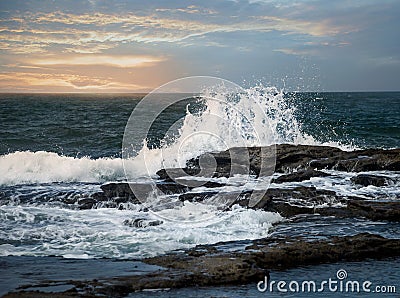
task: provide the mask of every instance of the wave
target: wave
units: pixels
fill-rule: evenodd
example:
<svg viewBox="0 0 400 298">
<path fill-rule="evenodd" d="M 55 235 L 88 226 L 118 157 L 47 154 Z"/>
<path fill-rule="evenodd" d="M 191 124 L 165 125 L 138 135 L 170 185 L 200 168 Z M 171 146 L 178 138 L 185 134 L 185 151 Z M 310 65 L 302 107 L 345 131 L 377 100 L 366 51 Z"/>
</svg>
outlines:
<svg viewBox="0 0 400 298">
<path fill-rule="evenodd" d="M 26 151 L 19 151 L 0 156 L 0 185 L 9 185 L 33 183 L 68 182 L 103 182 L 114 180 L 134 179 L 141 176 L 154 175 L 156 171 L 162 168 L 182 167 L 191 158 L 196 157 L 205 152 L 225 150 L 232 147 L 245 146 L 264 146 L 281 143 L 336 146 L 343 148 L 343 146 L 335 142 L 327 143 L 318 142 L 314 137 L 304 132 L 301 124 L 296 117 L 296 107 L 285 98 L 284 92 L 273 87 L 265 87 L 260 85 L 247 89 L 243 89 L 232 97 L 232 93 L 222 88 L 204 91 L 199 101 L 203 107 L 201 112 L 192 112 L 188 109 L 176 136 L 171 140 L 163 142 L 161 147 L 149 149 L 146 140 L 142 140 L 143 145 L 134 157 L 129 159 L 129 172 L 126 177 L 124 170 L 124 160 L 119 158 L 106 158 L 92 159 L 88 157 L 79 158 L 64 156 L 51 152 L 40 151 L 36 152 Z"/>
<path fill-rule="evenodd" d="M 17 151 L 6 155 L 0 156 L 0 171 L 3 175 L 0 175 L 0 185 L 11 185 L 31 183 L 69 182 L 102 182 L 121 179 L 125 177 L 121 158 L 108 158 L 90 159 L 89 157 L 77 158 L 58 155 L 57 153 L 41 151 L 34 152 L 26 151 Z"/>
</svg>

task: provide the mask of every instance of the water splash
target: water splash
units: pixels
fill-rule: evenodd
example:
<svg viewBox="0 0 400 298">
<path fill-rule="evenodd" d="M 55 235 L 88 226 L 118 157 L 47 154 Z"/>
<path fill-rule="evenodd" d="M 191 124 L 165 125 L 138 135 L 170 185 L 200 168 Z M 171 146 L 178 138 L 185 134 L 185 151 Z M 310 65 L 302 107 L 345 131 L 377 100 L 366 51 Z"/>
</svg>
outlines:
<svg viewBox="0 0 400 298">
<path fill-rule="evenodd" d="M 187 160 L 194 158 L 206 152 L 223 151 L 233 147 L 242 147 L 265 146 L 284 143 L 293 144 L 322 145 L 341 146 L 337 143 L 320 143 L 312 136 L 302 130 L 302 123 L 296 119 L 296 107 L 292 101 L 288 101 L 283 91 L 276 88 L 259 85 L 251 88 L 243 89 L 234 94 L 223 86 L 206 89 L 198 98 L 196 104 L 202 106 L 201 111 L 192 112 L 187 108 L 182 124 L 179 128 L 171 128 L 172 132 L 165 139 L 158 148 L 149 148 L 145 139 L 143 145 L 134 158 L 128 161 L 128 177 L 132 178 L 147 172 L 152 176 L 161 168 L 177 168 L 184 167 Z M 175 136 L 171 142 L 171 135 Z"/>
</svg>

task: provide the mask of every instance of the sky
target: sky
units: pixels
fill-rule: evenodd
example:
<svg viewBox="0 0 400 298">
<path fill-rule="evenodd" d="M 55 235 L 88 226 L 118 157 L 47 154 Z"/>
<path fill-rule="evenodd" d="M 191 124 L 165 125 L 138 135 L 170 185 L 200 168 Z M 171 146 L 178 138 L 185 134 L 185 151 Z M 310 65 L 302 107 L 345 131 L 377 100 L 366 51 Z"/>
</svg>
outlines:
<svg viewBox="0 0 400 298">
<path fill-rule="evenodd" d="M 131 1 L 103 0 L 34 0 L 0 0 L 0 92 L 147 92 L 174 79 L 190 76 L 214 76 L 229 80 L 246 87 L 261 84 L 281 88 L 288 91 L 400 91 L 400 0 L 341 0 L 329 1 L 299 0 L 207 0 L 197 1 L 175 0 L 135 0 Z"/>
</svg>

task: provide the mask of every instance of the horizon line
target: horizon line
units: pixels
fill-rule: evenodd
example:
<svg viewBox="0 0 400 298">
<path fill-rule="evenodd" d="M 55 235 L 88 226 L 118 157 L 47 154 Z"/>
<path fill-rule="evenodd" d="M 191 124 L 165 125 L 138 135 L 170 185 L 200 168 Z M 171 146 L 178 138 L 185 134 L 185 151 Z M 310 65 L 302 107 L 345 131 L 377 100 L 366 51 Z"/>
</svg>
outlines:
<svg viewBox="0 0 400 298">
<path fill-rule="evenodd" d="M 31 92 L 11 91 L 6 91 L 4 92 L 0 91 L 0 94 L 44 94 L 48 95 L 55 94 L 53 95 L 60 94 L 67 94 L 88 95 L 92 94 L 100 95 L 104 94 L 105 95 L 120 95 L 127 94 L 146 95 L 151 93 L 151 91 L 147 92 L 142 91 L 122 92 L 68 92 L 70 91 L 64 92 L 53 92 L 47 91 L 39 92 L 35 91 Z M 291 90 L 289 91 L 283 91 L 283 93 L 386 93 L 391 93 L 400 92 L 400 90 L 330 90 L 308 91 Z M 165 94 L 188 93 L 192 93 L 190 92 L 159 92 Z"/>
</svg>

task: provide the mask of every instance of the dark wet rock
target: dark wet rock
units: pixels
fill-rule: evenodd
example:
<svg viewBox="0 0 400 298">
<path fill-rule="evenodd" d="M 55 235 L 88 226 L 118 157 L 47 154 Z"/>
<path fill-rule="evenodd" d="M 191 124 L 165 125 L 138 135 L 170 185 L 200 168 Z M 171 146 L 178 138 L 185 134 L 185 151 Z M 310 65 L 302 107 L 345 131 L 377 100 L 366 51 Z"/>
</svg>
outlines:
<svg viewBox="0 0 400 298">
<path fill-rule="evenodd" d="M 324 168 L 350 172 L 375 171 L 387 170 L 392 171 L 400 171 L 400 149 L 382 150 L 384 149 L 369 149 L 367 150 L 358 150 L 349 152 L 343 151 L 338 156 L 312 161 L 310 162 L 310 166 L 315 168 L 322 169 Z"/>
<path fill-rule="evenodd" d="M 367 186 L 372 185 L 378 187 L 384 186 L 388 184 L 388 178 L 380 176 L 378 176 L 367 174 L 360 174 L 356 176 L 351 178 L 351 181 L 356 184 L 364 186 Z"/>
<path fill-rule="evenodd" d="M 315 207 L 325 204 L 327 206 L 341 202 L 342 203 L 346 202 L 349 198 L 337 196 L 334 191 L 316 189 L 315 187 L 308 187 L 300 186 L 295 188 L 285 189 L 271 188 L 267 190 L 261 199 L 253 206 L 249 206 L 249 201 L 247 198 L 234 202 L 240 205 L 272 212 L 277 212 L 286 217 L 290 217 L 301 214 L 309 214 L 316 213 Z"/>
<path fill-rule="evenodd" d="M 400 239 L 387 239 L 377 235 L 365 234 L 361 234 L 350 237 L 334 237 L 330 239 L 310 242 L 302 239 L 277 239 L 271 238 L 256 240 L 243 251 L 231 252 L 222 252 L 217 250 L 191 249 L 183 253 L 173 253 L 162 256 L 146 259 L 144 262 L 172 269 L 177 273 L 181 271 L 190 272 L 193 279 L 186 280 L 186 286 L 199 286 L 223 284 L 240 284 L 246 282 L 253 282 L 262 279 L 267 270 L 295 268 L 299 266 L 344 261 L 362 260 L 368 258 L 378 258 L 391 257 L 400 255 Z"/>
<path fill-rule="evenodd" d="M 151 192 L 156 191 L 160 191 L 166 194 L 171 194 L 183 192 L 188 190 L 188 188 L 182 185 L 175 183 L 134 183 L 120 182 L 118 183 L 110 183 L 102 185 L 101 188 L 104 194 L 108 198 L 113 198 L 117 197 L 128 198 L 133 201 L 137 200 L 137 196 L 141 196 L 146 197 Z M 140 203 L 139 201 L 136 203 Z"/>
<path fill-rule="evenodd" d="M 345 261 L 357 261 L 369 258 L 380 258 L 391 257 L 400 255 L 400 251 L 395 252 L 400 246 L 400 239 L 388 239 L 381 236 L 367 233 L 363 233 L 354 236 L 336 237 L 327 240 L 313 241 L 304 241 L 297 239 L 287 239 L 283 242 L 277 242 L 271 247 L 270 243 L 272 239 L 262 239 L 254 241 L 253 247 L 249 246 L 248 249 L 255 249 L 254 244 L 262 254 L 254 254 L 254 262 L 261 268 L 277 269 L 278 268 L 285 269 L 303 265 L 309 265 L 332 262 Z"/>
<path fill-rule="evenodd" d="M 220 210 L 228 210 L 235 204 L 239 204 L 243 206 L 247 206 L 241 202 L 248 200 L 252 193 L 252 191 L 242 191 L 244 192 L 236 191 L 232 192 L 212 192 L 192 193 L 188 193 L 180 195 L 179 198 L 180 201 L 201 202 L 215 207 Z"/>
<path fill-rule="evenodd" d="M 194 202 L 201 202 L 214 196 L 219 193 L 217 192 L 203 192 L 199 193 L 186 193 L 179 195 L 179 200 L 183 202 L 185 201 Z"/>
<path fill-rule="evenodd" d="M 226 210 L 236 204 L 253 209 L 262 209 L 271 212 L 276 212 L 287 218 L 299 215 L 306 214 L 313 214 L 317 213 L 325 215 L 344 217 L 359 217 L 344 207 L 340 208 L 331 206 L 341 203 L 345 204 L 350 200 L 356 201 L 364 199 L 353 196 L 339 196 L 334 191 L 319 189 L 312 187 L 299 186 L 292 188 L 270 188 L 264 192 L 257 192 L 256 196 L 262 196 L 257 199 L 254 205 L 250 205 L 250 199 L 254 194 L 252 191 L 218 192 L 184 193 L 179 196 L 179 200 L 183 201 L 198 202 L 206 202 L 209 204 L 224 205 Z"/>
<path fill-rule="evenodd" d="M 130 199 L 137 200 L 128 183 L 107 183 L 109 184 L 105 184 L 100 187 L 103 192 L 105 197 L 108 198 L 116 198 L 114 197 L 126 198 Z"/>
<path fill-rule="evenodd" d="M 324 146 L 292 145 L 282 144 L 284 145 L 277 145 L 277 159 L 276 168 L 278 172 L 289 172 L 293 169 L 303 169 L 309 167 L 319 169 L 332 169 L 342 171 L 354 172 L 382 170 L 400 170 L 400 149 L 385 150 L 381 149 L 375 149 L 348 151 L 343 151 L 338 148 Z"/>
<path fill-rule="evenodd" d="M 385 150 L 381 149 L 375 149 L 348 151 L 343 151 L 338 148 L 324 146 L 294 145 L 283 144 L 276 146 L 276 170 L 279 172 L 290 172 L 294 169 L 305 169 L 309 167 L 316 169 L 332 169 L 341 171 L 356 172 L 365 171 L 388 170 L 395 171 L 400 169 L 400 149 Z"/>
<path fill-rule="evenodd" d="M 276 171 L 285 173 L 286 172 L 291 172 L 295 169 L 303 169 L 308 168 L 310 162 L 314 160 L 327 159 L 338 156 L 343 152 L 338 148 L 322 146 L 296 145 L 281 144 L 276 146 Z"/>
<path fill-rule="evenodd" d="M 162 224 L 164 222 L 160 220 L 151 220 L 144 218 L 137 218 L 135 219 L 128 219 L 123 222 L 123 224 L 131 227 L 140 228 L 144 228 L 150 226 L 157 226 Z"/>
<path fill-rule="evenodd" d="M 295 182 L 300 182 L 306 180 L 310 180 L 310 178 L 315 177 L 323 177 L 330 176 L 330 174 L 319 171 L 309 168 L 305 170 L 300 170 L 289 174 L 283 175 L 279 177 L 272 180 L 273 183 Z"/>
<path fill-rule="evenodd" d="M 219 250 L 213 246 L 209 245 L 197 245 L 196 247 L 189 249 L 186 251 L 187 255 L 195 257 L 201 257 L 199 256 L 209 255 L 213 254 L 218 253 Z"/>
<path fill-rule="evenodd" d="M 333 191 L 319 189 L 312 187 L 299 186 L 292 188 L 269 188 L 266 192 L 257 193 L 257 196 L 261 194 L 261 198 L 256 200 L 255 205 L 250 205 L 250 199 L 253 195 L 253 191 L 233 192 L 213 192 L 191 193 L 180 194 L 179 198 L 181 201 L 200 202 L 206 202 L 210 204 L 225 206 L 226 210 L 236 204 L 245 207 L 255 209 L 262 209 L 265 211 L 276 212 L 285 217 L 290 218 L 300 215 L 311 214 L 320 214 L 326 216 L 334 216 L 344 218 L 361 217 L 360 213 L 355 213 L 351 210 L 347 208 L 345 204 L 350 201 L 355 202 L 362 201 L 365 199 L 354 196 L 339 196 Z M 339 203 L 343 204 L 343 207 L 335 207 Z"/>
<path fill-rule="evenodd" d="M 373 201 L 354 196 L 343 197 L 338 195 L 333 191 L 317 189 L 314 187 L 305 187 L 301 186 L 290 189 L 276 189 L 274 188 L 268 189 L 260 201 L 255 206 L 249 206 L 249 196 L 245 197 L 240 200 L 234 202 L 234 204 L 238 204 L 245 207 L 250 207 L 256 209 L 261 209 L 272 212 L 276 212 L 287 218 L 300 215 L 309 214 L 319 214 L 325 216 L 333 216 L 343 218 L 358 218 L 363 217 L 375 220 L 400 221 L 400 201 Z M 342 203 L 344 207 L 336 207 L 337 203 Z"/>
<path fill-rule="evenodd" d="M 275 171 L 283 173 L 291 173 L 295 171 L 313 169 L 331 169 L 350 172 L 373 171 L 383 170 L 396 171 L 400 171 L 400 149 L 393 149 L 389 150 L 379 149 L 373 149 L 350 151 L 344 151 L 338 148 L 325 146 L 299 145 L 280 144 L 275 146 L 263 147 L 233 148 L 222 152 L 214 153 L 206 153 L 214 158 L 214 163 L 209 166 L 215 171 L 205 171 L 212 172 L 212 177 L 230 177 L 231 171 L 235 173 L 262 175 L 269 174 Z M 186 168 L 182 169 L 189 175 L 200 175 L 201 168 L 200 163 L 201 155 L 199 158 L 188 161 Z M 174 169 L 175 178 L 182 177 L 180 169 Z M 307 173 L 320 175 L 319 171 Z M 164 175 L 160 175 L 163 179 L 168 178 Z M 264 167 L 261 167 L 261 162 L 264 162 Z"/>
<path fill-rule="evenodd" d="M 354 216 L 359 216 L 368 218 L 374 220 L 400 221 L 400 202 L 398 201 L 387 202 L 377 201 L 354 201 L 352 200 L 347 203 L 347 209 L 351 211 Z"/>
<path fill-rule="evenodd" d="M 155 173 L 159 176 L 160 179 L 170 182 L 173 182 L 175 178 L 179 177 L 190 176 L 196 176 L 199 172 L 200 174 L 200 169 L 196 168 L 190 169 L 192 168 L 182 168 L 184 169 L 178 168 L 172 168 L 168 169 L 161 169 Z"/>
<path fill-rule="evenodd" d="M 92 209 L 92 207 L 96 204 L 96 200 L 92 198 L 84 198 L 79 200 L 78 199 L 78 203 L 79 209 L 83 210 L 86 209 Z"/>
<path fill-rule="evenodd" d="M 237 251 L 232 253 L 213 251 L 204 253 L 204 249 L 197 253 L 193 253 L 193 249 L 182 253 L 173 253 L 145 260 L 147 263 L 177 270 L 190 271 L 196 278 L 189 285 L 202 285 L 235 283 L 254 282 L 265 274 L 267 270 L 295 268 L 299 266 L 344 261 L 354 261 L 369 258 L 380 258 L 391 257 L 400 255 L 400 239 L 387 239 L 380 236 L 365 233 L 354 236 L 340 237 L 333 237 L 327 240 L 311 241 L 286 238 L 280 239 L 270 238 L 255 240 L 242 251 Z M 213 278 L 210 282 L 210 274 Z"/>
<path fill-rule="evenodd" d="M 164 183 L 159 183 L 155 184 L 155 187 L 160 191 L 165 194 L 176 194 L 185 192 L 189 190 L 191 188 L 189 188 L 185 185 L 172 182 L 173 183 L 168 183 L 162 182 Z"/>
<path fill-rule="evenodd" d="M 176 183 L 186 186 L 190 189 L 192 189 L 197 187 L 216 188 L 222 187 L 226 185 L 225 184 L 212 181 L 191 180 L 190 179 L 177 178 L 179 179 L 176 179 Z"/>
<path fill-rule="evenodd" d="M 249 206 L 249 195 L 233 203 L 246 207 L 257 209 L 261 209 L 272 212 L 276 212 L 287 218 L 300 215 L 309 214 L 319 214 L 325 216 L 333 216 L 343 218 L 358 218 L 363 217 L 375 220 L 400 221 L 400 201 L 376 201 L 366 200 L 362 198 L 353 196 L 345 197 L 339 196 L 333 191 L 317 189 L 313 187 L 305 187 L 302 186 L 290 189 L 276 189 L 274 188 L 268 189 L 260 201 L 253 206 Z M 337 203 L 342 203 L 344 207 L 336 207 Z"/>
<path fill-rule="evenodd" d="M 100 207 L 125 209 L 122 204 L 128 203 L 135 204 L 140 204 L 144 202 L 150 194 L 155 192 L 159 194 L 174 194 L 183 193 L 189 190 L 187 186 L 178 184 L 173 182 L 147 183 L 138 183 L 116 182 L 114 183 L 109 183 L 101 186 L 102 192 L 98 192 L 91 195 L 90 199 L 85 200 L 83 205 L 79 205 L 81 209 L 86 209 Z"/>
<path fill-rule="evenodd" d="M 91 198 L 97 201 L 98 202 L 105 201 L 109 199 L 104 192 L 96 192 L 91 195 Z"/>
<path fill-rule="evenodd" d="M 201 162 L 203 156 L 189 160 L 184 170 L 189 173 L 195 173 L 196 176 L 202 176 L 201 173 L 207 173 L 209 177 L 229 177 L 238 174 L 247 175 L 249 174 L 258 176 L 261 171 L 264 176 L 273 174 L 275 162 L 275 146 L 271 146 L 267 147 L 251 147 L 247 148 L 243 147 L 236 147 L 222 152 L 206 153 L 207 157 L 206 160 L 212 160 L 209 162 Z M 261 164 L 262 160 L 264 166 L 262 172 L 261 170 Z M 180 172 L 175 169 L 176 175 Z"/>
</svg>

